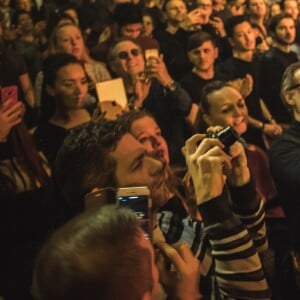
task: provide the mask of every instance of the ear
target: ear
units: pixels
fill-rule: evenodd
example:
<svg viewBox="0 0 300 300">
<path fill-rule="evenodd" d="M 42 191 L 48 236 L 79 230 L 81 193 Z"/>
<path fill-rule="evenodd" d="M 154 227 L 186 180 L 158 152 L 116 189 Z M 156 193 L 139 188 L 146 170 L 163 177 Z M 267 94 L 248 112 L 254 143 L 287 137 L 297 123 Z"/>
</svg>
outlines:
<svg viewBox="0 0 300 300">
<path fill-rule="evenodd" d="M 216 60 L 219 56 L 219 48 L 217 47 L 215 47 L 215 58 Z"/>
<path fill-rule="evenodd" d="M 235 46 L 235 42 L 234 42 L 233 38 L 229 37 L 228 40 L 231 47 L 234 47 Z"/>
<path fill-rule="evenodd" d="M 55 95 L 55 93 L 54 88 L 49 85 L 46 85 L 46 91 L 50 96 L 54 97 Z"/>
<path fill-rule="evenodd" d="M 203 114 L 203 119 L 208 126 L 213 126 L 214 125 L 211 119 L 211 117 L 207 114 Z"/>
<path fill-rule="evenodd" d="M 283 94 L 285 102 L 290 106 L 293 106 L 295 103 L 294 96 L 294 92 L 296 92 L 292 90 L 290 91 L 285 91 Z"/>
</svg>

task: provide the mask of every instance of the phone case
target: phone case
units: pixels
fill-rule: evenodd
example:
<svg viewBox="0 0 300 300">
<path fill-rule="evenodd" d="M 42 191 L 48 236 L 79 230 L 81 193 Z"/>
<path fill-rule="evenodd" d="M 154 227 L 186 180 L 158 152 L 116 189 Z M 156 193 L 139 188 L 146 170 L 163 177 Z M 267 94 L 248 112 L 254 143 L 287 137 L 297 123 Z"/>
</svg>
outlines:
<svg viewBox="0 0 300 300">
<path fill-rule="evenodd" d="M 18 100 L 18 90 L 17 86 L 13 85 L 14 86 L 6 86 L 2 87 L 0 92 L 1 94 L 1 102 L 4 103 L 9 100 L 12 100 L 10 107 L 14 105 Z"/>
</svg>

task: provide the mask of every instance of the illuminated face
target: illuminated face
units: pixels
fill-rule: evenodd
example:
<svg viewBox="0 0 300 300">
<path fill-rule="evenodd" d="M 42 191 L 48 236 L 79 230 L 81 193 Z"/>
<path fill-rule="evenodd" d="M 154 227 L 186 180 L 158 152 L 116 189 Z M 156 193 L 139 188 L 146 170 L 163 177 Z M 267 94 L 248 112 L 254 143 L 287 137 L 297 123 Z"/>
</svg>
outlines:
<svg viewBox="0 0 300 300">
<path fill-rule="evenodd" d="M 211 41 L 205 41 L 202 45 L 189 51 L 188 54 L 189 59 L 195 68 L 200 71 L 204 72 L 208 71 L 212 71 L 214 67 L 214 63 L 218 56 L 218 50 Z"/>
<path fill-rule="evenodd" d="M 82 34 L 79 28 L 71 24 L 68 24 L 58 29 L 57 36 L 57 51 L 63 52 L 74 55 L 78 60 L 82 60 L 84 55 L 84 43 L 83 39 Z"/>
<path fill-rule="evenodd" d="M 151 36 L 154 29 L 154 26 L 153 21 L 151 17 L 147 15 L 144 15 L 143 18 L 143 31 L 145 36 Z"/>
<path fill-rule="evenodd" d="M 153 203 L 153 209 L 156 210 L 163 206 L 168 200 L 166 196 L 166 192 L 163 179 L 164 171 L 163 164 L 158 160 L 153 158 L 146 154 L 145 148 L 134 136 L 127 132 L 120 140 L 117 144 L 116 149 L 109 154 L 115 161 L 117 166 L 116 169 L 116 176 L 118 187 L 147 186 L 150 190 Z"/>
<path fill-rule="evenodd" d="M 297 1 L 293 0 L 285 0 L 284 3 L 284 12 L 286 12 L 292 15 L 293 19 L 296 20 L 297 20 L 299 14 L 298 5 Z"/>
<path fill-rule="evenodd" d="M 217 126 L 217 125 L 225 127 L 229 125 L 233 127 L 239 135 L 243 134 L 247 129 L 247 121 L 248 111 L 244 100 L 240 93 L 235 89 L 231 87 L 223 87 L 223 88 L 208 95 L 209 107 L 209 112 L 203 116 L 206 123 L 210 126 Z"/>
<path fill-rule="evenodd" d="M 16 6 L 18 10 L 23 10 L 27 12 L 30 12 L 31 10 L 31 0 L 17 0 L 16 5 Z"/>
<path fill-rule="evenodd" d="M 244 15 L 245 11 L 245 0 L 236 0 L 229 8 L 232 15 L 232 16 L 243 15 Z"/>
<path fill-rule="evenodd" d="M 275 31 L 275 38 L 278 43 L 285 45 L 290 45 L 294 43 L 296 35 L 295 21 L 291 18 L 283 18 L 277 25 Z"/>
<path fill-rule="evenodd" d="M 201 20 L 200 23 L 203 24 L 207 24 L 212 13 L 213 9 L 213 5 L 212 0 L 197 0 L 197 6 L 200 11 Z"/>
<path fill-rule="evenodd" d="M 148 154 L 160 160 L 165 163 L 169 163 L 169 158 L 168 147 L 166 141 L 162 135 L 161 130 L 158 125 L 152 117 L 148 116 L 141 117 L 143 118 L 138 119 L 133 122 L 130 130 L 133 136 L 145 147 Z"/>
<path fill-rule="evenodd" d="M 51 96 L 55 98 L 57 106 L 62 107 L 66 110 L 74 110 L 82 108 L 84 105 L 85 97 L 87 93 L 88 89 L 88 85 L 85 72 L 82 66 L 77 63 L 73 63 L 63 67 L 57 72 L 57 76 L 53 86 L 47 86 L 47 90 Z"/>
<path fill-rule="evenodd" d="M 230 42 L 232 46 L 235 49 L 239 51 L 247 51 L 254 50 L 256 45 L 255 40 L 255 35 L 252 27 L 249 22 L 245 21 L 235 26 L 234 31 L 233 38 L 230 38 Z"/>
<path fill-rule="evenodd" d="M 184 2 L 181 0 L 171 0 L 167 3 L 166 8 L 166 17 L 168 21 L 168 22 L 175 23 L 180 23 L 185 19 L 187 12 L 186 6 Z"/>
<path fill-rule="evenodd" d="M 132 41 L 128 41 L 124 40 L 117 44 L 112 51 L 112 56 L 113 58 L 111 64 L 112 69 L 117 75 L 122 76 L 134 75 L 138 74 L 144 70 L 145 64 L 145 60 L 140 47 Z"/>
<path fill-rule="evenodd" d="M 143 27 L 142 23 L 136 23 L 134 24 L 128 24 L 121 27 L 120 31 L 120 35 L 125 37 L 135 39 L 139 37 L 141 35 Z"/>
<path fill-rule="evenodd" d="M 78 15 L 75 9 L 70 9 L 72 8 L 64 10 L 64 13 L 71 17 L 75 24 L 78 25 L 79 25 L 79 20 Z"/>
<path fill-rule="evenodd" d="M 266 15 L 267 13 L 267 9 L 266 4 L 264 0 L 249 0 L 249 6 L 248 11 L 249 9 L 249 14 L 254 16 L 257 17 L 262 17 Z"/>
<path fill-rule="evenodd" d="M 270 7 L 270 16 L 272 17 L 280 13 L 281 11 L 280 5 L 277 3 L 273 3 Z"/>
</svg>

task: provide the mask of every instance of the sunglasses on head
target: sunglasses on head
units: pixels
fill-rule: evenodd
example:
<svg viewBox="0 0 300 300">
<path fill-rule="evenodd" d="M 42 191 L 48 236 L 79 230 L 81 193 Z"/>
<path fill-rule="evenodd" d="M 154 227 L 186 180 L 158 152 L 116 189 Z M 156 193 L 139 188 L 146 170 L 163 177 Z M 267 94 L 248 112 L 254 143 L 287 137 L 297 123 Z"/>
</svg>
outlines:
<svg viewBox="0 0 300 300">
<path fill-rule="evenodd" d="M 129 52 L 127 51 L 122 51 L 118 53 L 119 60 L 120 59 L 125 60 L 129 58 Z M 135 49 L 131 49 L 130 52 L 132 56 L 137 57 L 141 52 L 141 50 L 139 49 L 133 48 Z"/>
</svg>

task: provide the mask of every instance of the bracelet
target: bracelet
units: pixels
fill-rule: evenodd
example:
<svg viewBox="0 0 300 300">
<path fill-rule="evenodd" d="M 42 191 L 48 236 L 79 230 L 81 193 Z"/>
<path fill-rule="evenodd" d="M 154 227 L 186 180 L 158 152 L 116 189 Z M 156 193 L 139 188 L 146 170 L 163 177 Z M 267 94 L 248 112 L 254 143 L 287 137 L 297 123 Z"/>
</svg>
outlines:
<svg viewBox="0 0 300 300">
<path fill-rule="evenodd" d="M 174 92 L 177 88 L 178 84 L 173 80 L 172 79 L 169 83 L 164 86 L 165 88 L 171 92 Z"/>
<path fill-rule="evenodd" d="M 258 129 L 262 131 L 264 130 L 265 124 L 264 122 L 260 122 Z"/>
<path fill-rule="evenodd" d="M 272 117 L 271 117 L 267 119 L 268 123 L 276 123 L 276 120 Z"/>
</svg>

